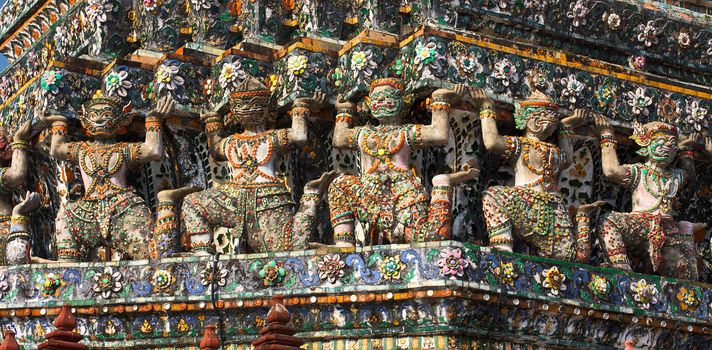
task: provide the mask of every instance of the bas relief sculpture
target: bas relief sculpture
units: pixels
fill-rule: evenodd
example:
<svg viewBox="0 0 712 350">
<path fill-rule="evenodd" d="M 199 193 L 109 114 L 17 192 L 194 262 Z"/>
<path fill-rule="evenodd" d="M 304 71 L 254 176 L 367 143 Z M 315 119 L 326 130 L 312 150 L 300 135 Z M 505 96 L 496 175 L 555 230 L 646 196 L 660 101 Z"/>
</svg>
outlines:
<svg viewBox="0 0 712 350">
<path fill-rule="evenodd" d="M 248 76 L 230 93 L 230 116 L 209 112 L 200 114 L 212 159 L 227 162 L 232 177 L 223 184 L 203 190 L 193 187 L 160 191 L 155 214 L 127 184 L 127 170 L 134 165 L 162 159 L 162 120 L 171 114 L 174 102 L 168 97 L 155 100 L 156 106 L 145 118 L 146 140 L 137 144 L 116 141 L 136 115 L 119 98 L 99 96 L 87 102 L 80 118 L 89 141 L 71 141 L 67 134 L 67 119 L 56 114 L 40 118 L 52 126 L 51 157 L 80 166 L 85 196 L 61 207 L 56 220 L 58 260 L 75 261 L 156 258 L 182 254 L 215 254 L 216 228 L 229 228 L 247 242 L 247 252 L 274 252 L 315 248 L 451 240 L 453 187 L 475 178 L 480 173 L 474 162 L 462 165 L 462 170 L 432 177 L 432 191 L 428 193 L 423 179 L 415 172 L 413 150 L 447 145 L 450 135 L 450 106 L 460 103 L 479 115 L 484 149 L 514 164 L 513 186 L 491 186 L 483 192 L 482 209 L 491 246 L 500 251 L 513 251 L 516 241 L 527 246 L 529 253 L 553 259 L 586 262 L 597 237 L 612 267 L 628 270 L 642 263 L 644 272 L 689 279 L 698 278 L 693 234 L 706 226 L 673 219 L 672 203 L 682 188 L 695 180 L 690 148 L 696 145 L 712 155 L 712 139 L 694 135 L 678 143 L 677 128 L 659 121 L 635 126 L 633 137 L 645 159 L 644 163 L 619 164 L 614 130 L 605 117 L 580 108 L 565 117 L 551 97 L 537 90 L 514 106 L 514 123 L 522 136 L 500 135 L 494 104 L 482 89 L 469 89 L 462 85 L 432 91 L 429 107 L 433 117 L 428 125 L 404 123 L 412 103 L 403 81 L 396 78 L 374 79 L 359 112 L 370 115 L 375 124 L 353 125 L 358 103 L 336 96 L 333 148 L 357 151 L 360 158 L 360 174 L 328 172 L 306 184 L 298 204 L 276 168 L 280 157 L 309 141 L 308 118 L 327 104 L 323 92 L 294 100 L 289 111 L 291 127 L 274 129 L 277 113 L 270 88 L 259 79 Z M 605 201 L 581 205 L 570 215 L 559 186 L 559 176 L 572 162 L 577 129 L 592 122 L 600 135 L 603 174 L 610 180 L 632 190 L 633 211 L 629 213 L 611 212 L 601 216 L 600 225 L 595 225 L 593 218 Z M 9 192 L 20 187 L 27 171 L 30 123 L 16 130 L 11 144 L 5 135 L 3 159 L 13 158 L 10 167 L 0 169 L 0 210 L 3 263 L 27 263 L 29 258 L 28 213 L 39 205 L 38 194 L 29 193 L 12 209 Z M 319 201 L 327 196 L 334 244 L 311 242 Z M 236 119 L 242 131 L 226 136 L 224 119 Z M 672 166 L 680 149 L 680 169 Z"/>
</svg>

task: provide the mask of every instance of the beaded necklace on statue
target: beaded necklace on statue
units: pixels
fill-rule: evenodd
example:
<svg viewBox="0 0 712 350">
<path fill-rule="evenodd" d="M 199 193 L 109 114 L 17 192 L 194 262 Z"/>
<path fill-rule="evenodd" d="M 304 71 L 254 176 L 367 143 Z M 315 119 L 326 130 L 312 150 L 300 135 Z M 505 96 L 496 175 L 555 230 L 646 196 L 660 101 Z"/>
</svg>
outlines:
<svg viewBox="0 0 712 350">
<path fill-rule="evenodd" d="M 127 145 L 126 143 L 111 144 L 87 143 L 85 142 L 80 144 L 80 165 L 83 171 L 92 179 L 91 183 L 86 191 L 87 195 L 98 193 L 108 193 L 109 190 L 121 190 L 125 188 L 110 182 L 110 178 L 119 171 L 124 164 L 126 159 L 124 152 Z M 96 159 L 101 158 L 101 163 Z"/>
<path fill-rule="evenodd" d="M 526 187 L 534 187 L 538 185 L 542 185 L 547 189 L 552 189 L 557 186 L 556 179 L 560 170 L 560 149 L 554 145 L 547 143 L 533 140 L 526 138 L 520 138 L 522 145 L 522 156 L 525 166 L 534 174 L 540 176 L 537 180 L 526 185 Z M 538 154 L 542 164 L 542 168 L 538 168 L 530 162 L 530 152 L 532 149 Z"/>
<path fill-rule="evenodd" d="M 671 208 L 671 201 L 676 195 L 679 189 L 680 181 L 676 181 L 672 172 L 666 169 L 662 170 L 653 167 L 646 163 L 642 165 L 641 170 L 643 177 L 642 181 L 645 189 L 651 195 L 656 198 L 656 204 L 645 211 L 653 211 L 660 209 L 668 212 Z M 654 187 L 651 185 L 649 180 L 652 180 Z"/>
<path fill-rule="evenodd" d="M 260 176 L 272 181 L 280 181 L 275 177 L 265 173 L 258 168 L 263 166 L 271 160 L 273 155 L 273 143 L 270 137 L 266 137 L 268 132 L 264 132 L 253 135 L 243 135 L 237 134 L 233 135 L 232 139 L 228 144 L 225 152 L 227 159 L 232 166 L 240 171 L 233 175 L 233 180 L 253 181 Z M 267 145 L 267 153 L 260 159 L 257 153 L 263 144 Z"/>
<path fill-rule="evenodd" d="M 403 126 L 378 126 L 368 128 L 364 127 L 360 144 L 361 148 L 363 152 L 375 159 L 371 167 L 367 169 L 367 173 L 374 173 L 382 162 L 386 164 L 388 168 L 398 172 L 407 172 L 409 169 L 403 169 L 396 166 L 391 159 L 394 155 L 401 151 L 406 141 L 406 132 Z"/>
</svg>

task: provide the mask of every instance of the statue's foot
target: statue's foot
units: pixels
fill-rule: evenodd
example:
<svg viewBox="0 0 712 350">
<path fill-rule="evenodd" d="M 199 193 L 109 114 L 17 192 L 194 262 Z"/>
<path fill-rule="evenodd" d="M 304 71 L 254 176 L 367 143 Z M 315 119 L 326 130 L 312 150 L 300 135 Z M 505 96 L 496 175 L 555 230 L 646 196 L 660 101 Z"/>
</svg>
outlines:
<svg viewBox="0 0 712 350">
<path fill-rule="evenodd" d="M 509 252 L 513 252 L 513 247 L 508 245 L 494 245 L 490 247 L 492 248 L 501 251 Z"/>
<path fill-rule="evenodd" d="M 584 204 L 578 207 L 577 209 L 577 213 L 580 214 L 590 214 L 594 212 L 607 203 L 606 201 L 598 201 L 588 204 Z"/>
<path fill-rule="evenodd" d="M 330 172 L 323 173 L 320 178 L 307 182 L 304 188 L 304 193 L 315 193 L 320 195 L 324 193 L 328 188 L 331 183 L 336 177 L 339 173 L 336 171 L 328 171 Z"/>
<path fill-rule="evenodd" d="M 445 174 L 437 175 L 433 178 L 432 182 L 434 186 L 455 186 L 467 181 L 473 179 L 479 175 L 480 171 L 476 166 L 474 162 L 468 162 L 463 166 L 463 170 L 450 174 Z"/>
<path fill-rule="evenodd" d="M 616 263 L 611 265 L 612 268 L 618 269 L 626 271 L 631 272 L 633 271 L 630 265 L 629 264 L 621 263 Z"/>
<path fill-rule="evenodd" d="M 207 254 L 200 254 L 196 252 L 191 252 L 177 252 L 170 255 L 170 258 L 181 257 L 188 257 L 204 255 L 211 255 L 207 252 L 203 252 Z"/>
<path fill-rule="evenodd" d="M 31 256 L 30 259 L 30 263 L 43 264 L 48 264 L 53 263 L 51 264 L 62 263 L 68 264 L 71 263 L 76 263 L 76 261 L 59 259 L 58 260 L 54 260 L 42 258 L 41 257 Z"/>
<path fill-rule="evenodd" d="M 157 195 L 157 199 L 161 202 L 177 202 L 179 201 L 189 194 L 202 190 L 202 188 L 198 186 L 187 186 L 180 188 L 160 191 Z"/>
<path fill-rule="evenodd" d="M 308 245 L 310 249 L 320 249 L 339 248 L 353 248 L 356 246 L 352 243 L 351 243 L 340 241 L 338 241 L 334 243 L 336 244 L 331 245 L 315 242 L 309 242 Z"/>
</svg>

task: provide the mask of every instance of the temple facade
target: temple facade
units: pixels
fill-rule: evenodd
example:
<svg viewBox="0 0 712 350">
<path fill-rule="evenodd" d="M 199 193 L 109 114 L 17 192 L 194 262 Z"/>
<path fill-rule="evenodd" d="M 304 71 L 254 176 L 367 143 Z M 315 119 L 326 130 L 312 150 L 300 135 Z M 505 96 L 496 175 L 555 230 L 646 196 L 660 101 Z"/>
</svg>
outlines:
<svg viewBox="0 0 712 350">
<path fill-rule="evenodd" d="M 712 342 L 712 119 L 712 7 L 707 1 L 593 0 L 9 0 L 0 10 L 0 51 L 11 63 L 0 75 L 0 328 L 25 349 L 36 349 L 53 330 L 94 349 L 200 349 L 204 329 L 210 325 L 210 348 L 244 350 L 268 346 L 267 329 L 304 350 L 488 349 L 710 349 Z M 273 296 L 280 301 L 268 317 Z"/>
</svg>

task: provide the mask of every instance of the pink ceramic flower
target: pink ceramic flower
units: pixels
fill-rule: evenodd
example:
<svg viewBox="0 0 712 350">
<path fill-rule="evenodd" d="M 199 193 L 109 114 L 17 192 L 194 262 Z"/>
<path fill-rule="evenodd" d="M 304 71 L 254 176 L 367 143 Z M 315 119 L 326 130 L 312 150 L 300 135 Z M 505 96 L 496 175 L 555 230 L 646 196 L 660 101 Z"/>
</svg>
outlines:
<svg viewBox="0 0 712 350">
<path fill-rule="evenodd" d="M 440 254 L 441 258 L 435 263 L 440 267 L 442 272 L 444 275 L 453 277 L 456 276 L 462 276 L 465 268 L 469 265 L 468 261 L 462 258 L 462 254 L 460 248 L 450 250 L 445 248 Z"/>
</svg>

